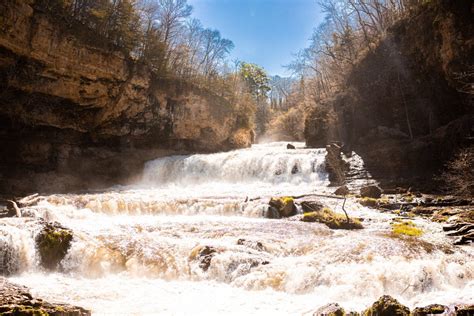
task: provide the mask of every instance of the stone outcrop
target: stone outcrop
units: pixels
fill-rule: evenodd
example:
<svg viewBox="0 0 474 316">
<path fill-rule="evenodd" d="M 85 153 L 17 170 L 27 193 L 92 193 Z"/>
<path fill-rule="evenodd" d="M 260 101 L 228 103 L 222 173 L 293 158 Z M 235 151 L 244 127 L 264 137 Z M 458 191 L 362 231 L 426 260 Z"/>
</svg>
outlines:
<svg viewBox="0 0 474 316">
<path fill-rule="evenodd" d="M 366 55 L 358 61 L 348 75 L 342 91 L 329 99 L 323 100 L 306 115 L 305 136 L 308 146 L 323 147 L 335 141 L 343 142 L 345 150 L 354 151 L 361 156 L 371 175 L 382 183 L 383 187 L 410 186 L 423 182 L 436 188 L 436 183 L 431 179 L 459 147 L 468 146 L 474 138 L 473 85 L 472 69 L 474 64 L 474 28 L 472 22 L 472 7 L 469 1 L 448 1 L 437 0 L 425 2 L 418 12 L 396 23 L 379 43 L 367 51 Z"/>
<path fill-rule="evenodd" d="M 388 295 L 384 295 L 377 300 L 371 307 L 364 311 L 363 315 L 366 316 L 407 316 L 411 314 L 409 308 L 401 304 L 395 299 Z"/>
<path fill-rule="evenodd" d="M 91 312 L 83 308 L 65 304 L 52 304 L 32 296 L 27 288 L 19 285 L 13 284 L 0 277 L 0 315 L 41 315 L 64 316 L 64 315 L 71 316 L 90 316 Z"/>
<path fill-rule="evenodd" d="M 13 0 L 0 3 L 0 148 L 0 191 L 20 192 L 27 191 L 67 191 L 105 186 L 118 182 L 123 182 L 139 172 L 144 161 L 172 153 L 201 152 L 217 151 L 249 146 L 253 137 L 252 130 L 239 124 L 239 107 L 220 95 L 181 80 L 161 78 L 146 66 L 119 52 L 90 45 L 84 38 L 93 34 L 79 36 L 72 30 L 62 26 L 37 6 L 35 1 Z"/>
</svg>

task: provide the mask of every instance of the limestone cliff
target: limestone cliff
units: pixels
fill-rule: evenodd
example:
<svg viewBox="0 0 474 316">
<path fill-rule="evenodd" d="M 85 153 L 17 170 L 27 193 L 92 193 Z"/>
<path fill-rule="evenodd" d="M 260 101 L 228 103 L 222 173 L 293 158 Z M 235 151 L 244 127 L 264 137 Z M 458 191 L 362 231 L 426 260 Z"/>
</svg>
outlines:
<svg viewBox="0 0 474 316">
<path fill-rule="evenodd" d="M 431 183 L 434 175 L 458 147 L 468 145 L 474 135 L 473 102 L 474 37 L 473 12 L 471 1 L 449 1 L 438 0 L 427 2 L 413 15 L 398 22 L 389 30 L 384 38 L 356 64 L 348 76 L 343 91 L 313 110 L 307 117 L 305 134 L 308 145 L 321 146 L 332 141 L 341 141 L 347 150 L 354 150 L 363 157 L 369 171 L 377 178 L 393 184 L 414 184 L 417 177 L 425 183 Z"/>
<path fill-rule="evenodd" d="M 87 34 L 80 37 L 63 25 L 59 25 L 53 18 L 36 6 L 34 0 L 13 0 L 0 2 L 0 168 L 1 178 L 0 191 L 64 191 L 104 186 L 120 181 L 138 173 L 144 161 L 166 154 L 199 151 L 216 151 L 249 146 L 252 139 L 252 130 L 239 126 L 238 105 L 232 104 L 224 98 L 189 83 L 173 79 L 164 79 L 120 52 L 87 44 Z"/>
</svg>

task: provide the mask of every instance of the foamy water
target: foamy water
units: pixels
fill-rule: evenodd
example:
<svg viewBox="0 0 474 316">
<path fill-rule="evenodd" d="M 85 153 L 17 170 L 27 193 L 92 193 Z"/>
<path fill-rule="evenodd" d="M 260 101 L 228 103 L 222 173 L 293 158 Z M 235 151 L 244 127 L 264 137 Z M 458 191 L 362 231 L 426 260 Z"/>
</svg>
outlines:
<svg viewBox="0 0 474 316">
<path fill-rule="evenodd" d="M 474 253 L 472 247 L 453 247 L 439 225 L 419 219 L 414 221 L 426 232 L 419 241 L 411 242 L 389 236 L 392 215 L 379 213 L 349 201 L 346 206 L 351 216 L 363 218 L 365 229 L 357 231 L 335 231 L 317 223 L 305 223 L 295 220 L 271 220 L 262 218 L 269 197 L 276 195 L 295 195 L 329 192 L 327 177 L 322 168 L 325 152 L 317 149 L 286 150 L 286 143 L 273 143 L 227 153 L 207 155 L 179 156 L 158 159 L 147 164 L 142 181 L 131 187 L 118 187 L 104 193 L 77 195 L 54 195 L 42 197 L 39 204 L 27 210 L 34 218 L 0 219 L 0 240 L 16 249 L 20 274 L 9 278 L 14 282 L 29 286 L 34 293 L 48 300 L 76 304 L 92 310 L 94 314 L 227 315 L 310 315 L 319 307 L 330 302 L 337 302 L 347 309 L 360 311 L 384 294 L 391 295 L 410 307 L 432 304 L 474 303 Z M 74 231 L 74 238 L 67 256 L 61 263 L 62 272 L 47 274 L 39 267 L 33 239 L 39 228 L 36 217 L 57 221 Z M 212 246 L 217 250 L 207 271 L 203 271 L 195 257 L 196 249 L 202 246 Z M 324 202 L 340 212 L 341 200 L 325 198 Z"/>
</svg>

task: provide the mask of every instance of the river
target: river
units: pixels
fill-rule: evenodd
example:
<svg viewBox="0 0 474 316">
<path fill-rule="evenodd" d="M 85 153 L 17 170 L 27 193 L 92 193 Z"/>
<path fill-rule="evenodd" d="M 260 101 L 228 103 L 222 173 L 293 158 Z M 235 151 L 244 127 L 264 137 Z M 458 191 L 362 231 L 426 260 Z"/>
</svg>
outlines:
<svg viewBox="0 0 474 316">
<path fill-rule="evenodd" d="M 408 242 L 390 235 L 392 214 L 384 214 L 350 201 L 346 206 L 351 216 L 363 218 L 364 229 L 355 231 L 332 230 L 319 223 L 307 223 L 292 219 L 266 220 L 262 215 L 271 196 L 296 195 L 331 192 L 323 166 L 325 149 L 304 149 L 302 143 L 294 150 L 286 150 L 286 143 L 270 143 L 225 153 L 160 158 L 146 164 L 141 181 L 131 186 L 111 188 L 105 192 L 43 196 L 38 204 L 28 210 L 33 217 L 0 219 L 0 239 L 18 251 L 19 274 L 9 277 L 11 281 L 31 288 L 33 294 L 54 302 L 65 302 L 91 309 L 94 315 L 140 315 L 151 314 L 174 315 L 312 315 L 315 309 L 327 303 L 337 302 L 347 309 L 360 311 L 370 305 L 383 294 L 391 295 L 410 308 L 432 304 L 474 303 L 474 252 L 472 246 L 455 247 L 442 231 L 441 225 L 417 218 L 413 221 L 426 232 L 419 240 Z M 74 238 L 60 272 L 46 273 L 39 267 L 34 238 L 40 228 L 37 217 L 59 222 L 74 231 Z M 205 272 L 194 255 L 199 246 L 210 246 L 217 250 Z M 341 211 L 341 200 L 320 198 L 336 211 Z"/>
</svg>

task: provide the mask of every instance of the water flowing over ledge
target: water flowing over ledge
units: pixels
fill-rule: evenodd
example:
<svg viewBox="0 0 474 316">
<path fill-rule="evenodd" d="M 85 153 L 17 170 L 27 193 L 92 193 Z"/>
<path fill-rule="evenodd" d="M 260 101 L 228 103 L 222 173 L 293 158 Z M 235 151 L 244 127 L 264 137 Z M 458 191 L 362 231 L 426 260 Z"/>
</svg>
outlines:
<svg viewBox="0 0 474 316">
<path fill-rule="evenodd" d="M 317 223 L 306 223 L 290 219 L 274 220 L 261 218 L 269 197 L 327 192 L 327 178 L 323 166 L 325 151 L 320 149 L 304 149 L 300 143 L 295 150 L 286 150 L 286 143 L 271 143 L 231 152 L 206 155 L 176 156 L 158 159 L 147 164 L 141 181 L 134 186 L 112 188 L 108 192 L 43 196 L 37 205 L 25 210 L 31 217 L 1 219 L 0 226 L 1 258 L 8 258 L 19 274 L 10 277 L 11 281 L 31 287 L 33 292 L 51 301 L 63 301 L 90 309 L 96 314 L 239 314 L 269 314 L 282 315 L 311 313 L 315 308 L 330 302 L 338 302 L 347 309 L 360 310 L 368 306 L 381 295 L 389 294 L 411 307 L 434 303 L 449 304 L 474 302 L 474 254 L 471 247 L 453 247 L 442 232 L 441 225 L 421 219 L 413 219 L 426 233 L 413 243 L 390 237 L 390 221 L 394 215 L 379 212 L 349 201 L 346 207 L 352 216 L 363 218 L 365 229 L 358 231 L 335 231 Z M 42 227 L 37 218 L 58 222 L 75 232 L 72 244 L 57 273 L 46 273 L 40 266 L 34 238 Z M 206 270 L 195 256 L 206 246 L 215 252 Z M 340 211 L 342 201 L 334 199 L 322 199 L 325 204 Z"/>
</svg>

